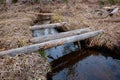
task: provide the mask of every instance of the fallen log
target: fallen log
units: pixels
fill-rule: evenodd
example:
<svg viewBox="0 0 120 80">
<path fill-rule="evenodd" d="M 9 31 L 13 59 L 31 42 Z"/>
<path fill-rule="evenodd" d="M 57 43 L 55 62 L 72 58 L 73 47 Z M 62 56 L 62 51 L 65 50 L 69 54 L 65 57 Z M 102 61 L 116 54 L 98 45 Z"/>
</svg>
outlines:
<svg viewBox="0 0 120 80">
<path fill-rule="evenodd" d="M 32 14 L 44 16 L 53 16 L 55 14 L 53 13 L 42 13 L 32 12 L 28 12 L 26 13 Z"/>
<path fill-rule="evenodd" d="M 103 21 L 107 22 L 120 22 L 120 18 L 115 18 L 111 19 L 107 19 Z"/>
<path fill-rule="evenodd" d="M 40 29 L 49 28 L 61 27 L 65 25 L 66 23 L 67 22 L 63 22 L 61 23 L 57 23 L 49 24 L 37 25 L 30 27 L 30 30 L 36 30 Z"/>
<path fill-rule="evenodd" d="M 77 41 L 86 39 L 92 37 L 96 36 L 101 33 L 103 33 L 103 30 L 97 30 L 99 31 L 95 31 L 86 33 L 83 34 L 70 37 L 63 38 L 49 41 L 43 43 L 35 44 L 27 46 L 26 46 L 19 48 L 9 50 L 0 52 L 0 56 L 8 55 L 12 56 L 16 56 L 14 55 L 25 53 L 26 54 L 31 52 L 36 51 L 40 49 L 43 49 L 41 50 L 46 49 L 57 46 L 59 46 L 63 44 L 69 43 Z"/>
<path fill-rule="evenodd" d="M 36 37 L 29 40 L 31 41 L 29 42 L 36 43 L 46 42 L 46 41 L 58 39 L 71 36 L 75 35 L 79 35 L 86 32 L 90 31 L 90 29 L 89 28 L 85 28 L 83 29 L 79 29 L 66 32 L 59 33 L 55 34 L 48 35 L 40 37 Z"/>
</svg>

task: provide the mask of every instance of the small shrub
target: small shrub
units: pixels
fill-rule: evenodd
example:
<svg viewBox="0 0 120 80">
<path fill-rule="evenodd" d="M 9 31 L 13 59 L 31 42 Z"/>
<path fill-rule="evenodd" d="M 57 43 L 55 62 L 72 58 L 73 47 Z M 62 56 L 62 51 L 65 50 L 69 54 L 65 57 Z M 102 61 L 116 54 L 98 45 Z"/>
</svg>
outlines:
<svg viewBox="0 0 120 80">
<path fill-rule="evenodd" d="M 43 57 L 46 58 L 46 54 L 45 50 L 39 50 L 39 54 Z"/>
</svg>

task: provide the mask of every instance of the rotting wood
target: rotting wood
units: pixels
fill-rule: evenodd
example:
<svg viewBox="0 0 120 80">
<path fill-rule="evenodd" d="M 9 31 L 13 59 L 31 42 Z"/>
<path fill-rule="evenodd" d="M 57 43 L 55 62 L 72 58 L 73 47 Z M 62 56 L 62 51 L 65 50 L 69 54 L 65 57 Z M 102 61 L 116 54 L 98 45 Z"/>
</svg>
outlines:
<svg viewBox="0 0 120 80">
<path fill-rule="evenodd" d="M 107 22 L 120 22 L 120 18 L 115 18 L 111 19 L 107 19 L 103 21 Z"/>
<path fill-rule="evenodd" d="M 37 37 L 30 39 L 30 42 L 34 43 L 38 43 L 45 42 L 51 40 L 53 40 L 62 38 L 76 35 L 80 35 L 80 34 L 90 31 L 90 28 L 85 28 L 83 29 L 79 29 L 66 32 L 59 33 L 55 34 L 48 35 L 40 37 Z"/>
<path fill-rule="evenodd" d="M 60 22 L 62 23 L 57 23 L 49 24 L 37 25 L 30 27 L 30 30 L 36 30 L 46 28 L 50 28 L 61 27 L 65 25 L 67 23 L 65 22 Z"/>
<path fill-rule="evenodd" d="M 16 56 L 14 55 L 25 53 L 26 54 L 31 52 L 36 51 L 40 49 L 47 49 L 52 47 L 59 46 L 63 44 L 69 43 L 77 41 L 86 39 L 92 37 L 96 36 L 101 33 L 103 33 L 103 30 L 97 30 L 99 31 L 95 31 L 86 33 L 83 34 L 70 37 L 58 39 L 49 41 L 43 43 L 35 44 L 27 46 L 26 46 L 19 48 L 9 50 L 0 52 L 0 56 L 11 55 L 12 56 Z"/>
</svg>

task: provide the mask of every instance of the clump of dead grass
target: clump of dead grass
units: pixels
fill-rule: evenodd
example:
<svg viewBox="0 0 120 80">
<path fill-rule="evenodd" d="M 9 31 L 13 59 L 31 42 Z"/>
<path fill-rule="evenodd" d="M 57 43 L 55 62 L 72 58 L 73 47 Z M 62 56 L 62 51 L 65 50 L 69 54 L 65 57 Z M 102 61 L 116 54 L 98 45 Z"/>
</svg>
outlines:
<svg viewBox="0 0 120 80">
<path fill-rule="evenodd" d="M 34 22 L 38 17 L 38 15 L 28 13 L 31 11 L 39 11 L 37 12 L 42 11 L 40 7 L 41 6 L 36 5 L 38 6 L 33 5 L 35 6 L 25 5 L 26 4 L 21 5 L 18 3 L 16 4 L 14 4 L 10 6 L 7 10 L 8 11 L 2 11 L 4 12 L 0 13 L 0 47 L 1 45 L 0 50 L 2 50 L 9 49 L 19 47 L 25 46 L 31 44 L 30 42 L 29 44 L 29 39 L 32 38 L 32 31 L 30 31 L 29 27 L 34 24 Z"/>
<path fill-rule="evenodd" d="M 89 27 L 93 30 L 97 30 L 102 29 L 104 30 L 104 33 L 100 35 L 89 39 L 88 42 L 88 46 L 92 47 L 94 46 L 103 47 L 103 46 L 108 48 L 110 49 L 114 49 L 114 47 L 119 46 L 120 40 L 119 41 L 120 35 L 120 23 L 110 22 L 104 22 L 104 19 L 110 19 L 118 17 L 120 17 L 120 12 L 117 13 L 119 14 L 112 16 L 114 17 L 105 17 L 107 12 L 104 12 L 103 15 L 99 16 L 101 15 L 96 14 L 95 10 L 100 9 L 102 8 L 98 5 L 94 4 L 80 3 L 80 2 L 76 0 L 77 1 L 73 3 L 75 4 L 71 4 L 70 6 L 65 4 L 66 5 L 62 5 L 62 7 L 56 10 L 55 8 L 55 12 L 57 13 L 61 13 L 58 16 L 53 18 L 54 20 L 59 19 L 58 22 L 60 19 L 60 21 L 64 21 L 69 23 L 69 25 L 67 29 L 71 30 L 81 28 Z M 94 18 L 95 16 L 96 18 L 96 19 Z M 103 18 L 104 17 L 106 18 Z M 61 19 L 62 17 L 62 20 Z"/>
<path fill-rule="evenodd" d="M 46 80 L 46 78 L 45 77 L 47 72 L 50 71 L 50 66 L 48 62 L 43 58 L 39 55 L 41 54 L 33 53 L 29 55 L 23 55 L 25 54 L 19 55 L 18 55 L 15 57 L 5 56 L 4 58 L 0 58 L 0 80 L 36 80 L 40 79 L 42 80 Z"/>
</svg>

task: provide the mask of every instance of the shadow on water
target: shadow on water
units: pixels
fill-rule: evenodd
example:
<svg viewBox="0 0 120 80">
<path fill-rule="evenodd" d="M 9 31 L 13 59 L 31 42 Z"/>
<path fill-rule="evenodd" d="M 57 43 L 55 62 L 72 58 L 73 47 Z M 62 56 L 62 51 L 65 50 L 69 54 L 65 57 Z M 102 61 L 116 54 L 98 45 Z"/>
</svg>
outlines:
<svg viewBox="0 0 120 80">
<path fill-rule="evenodd" d="M 80 51 L 75 51 L 61 57 L 55 60 L 50 63 L 52 68 L 52 72 L 49 72 L 47 76 L 48 78 L 48 80 L 120 80 L 120 56 L 117 56 L 119 55 L 112 53 L 114 54 L 110 53 L 101 53 L 96 51 L 84 50 L 78 50 Z"/>
</svg>

